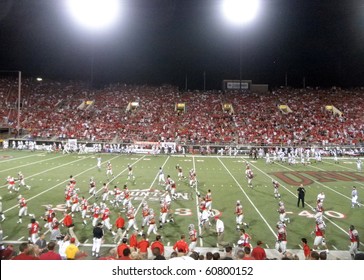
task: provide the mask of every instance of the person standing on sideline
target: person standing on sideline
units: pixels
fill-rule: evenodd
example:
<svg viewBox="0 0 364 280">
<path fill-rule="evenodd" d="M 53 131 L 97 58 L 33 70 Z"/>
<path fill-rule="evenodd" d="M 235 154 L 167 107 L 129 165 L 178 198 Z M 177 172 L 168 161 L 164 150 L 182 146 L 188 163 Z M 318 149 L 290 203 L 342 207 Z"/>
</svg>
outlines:
<svg viewBox="0 0 364 280">
<path fill-rule="evenodd" d="M 65 251 L 66 256 L 67 260 L 74 260 L 76 259 L 76 255 L 79 251 L 79 248 L 75 245 L 76 240 L 73 236 L 70 240 L 70 244 L 67 247 Z"/>
<path fill-rule="evenodd" d="M 98 258 L 99 258 L 100 254 L 100 248 L 102 243 L 103 235 L 104 237 L 103 225 L 100 221 L 95 228 L 94 226 L 93 233 L 93 237 L 92 256 Z"/>
<path fill-rule="evenodd" d="M 228 244 L 224 241 L 224 224 L 222 220 L 221 220 L 219 216 L 215 216 L 216 226 L 217 239 L 217 243 L 219 248 L 219 251 L 224 251 L 224 247 Z"/>
<path fill-rule="evenodd" d="M 299 207 L 300 203 L 301 201 L 302 203 L 302 207 L 303 209 L 305 205 L 304 204 L 305 192 L 306 192 L 304 187 L 302 183 L 299 188 L 297 190 L 298 196 L 297 207 Z"/>
<path fill-rule="evenodd" d="M 114 237 L 114 243 L 118 243 L 117 244 L 122 241 L 123 235 L 123 231 L 125 228 L 125 219 L 123 218 L 121 213 L 118 213 L 118 217 L 115 222 L 115 227 L 117 228 L 116 235 Z"/>
<path fill-rule="evenodd" d="M 352 208 L 354 208 L 356 204 L 359 208 L 361 206 L 359 202 L 357 201 L 358 199 L 358 192 L 355 186 L 353 186 L 351 195 L 352 197 Z"/>
<path fill-rule="evenodd" d="M 358 231 L 355 229 L 354 225 L 350 225 L 349 232 L 349 236 L 350 242 L 351 242 L 349 251 L 352 258 L 353 260 L 355 257 L 355 256 L 359 250 L 359 247 L 360 243 Z"/>
<path fill-rule="evenodd" d="M 253 248 L 251 255 L 255 260 L 263 260 L 267 259 L 266 253 L 263 247 L 262 246 L 263 242 L 259 240 L 258 242 L 257 240 L 257 246 Z"/>
<path fill-rule="evenodd" d="M 306 243 L 308 243 L 306 238 L 302 238 L 301 241 L 302 243 L 304 256 L 306 260 L 310 259 L 311 250 L 308 244 Z"/>
<path fill-rule="evenodd" d="M 360 172 L 362 171 L 362 162 L 360 158 L 358 158 L 356 163 L 357 165 L 357 171 Z"/>
<path fill-rule="evenodd" d="M 189 247 L 186 241 L 185 240 L 185 236 L 183 233 L 181 236 L 181 239 L 176 242 L 173 247 L 173 250 L 178 253 L 178 256 L 184 256 L 188 254 L 189 252 Z"/>
</svg>

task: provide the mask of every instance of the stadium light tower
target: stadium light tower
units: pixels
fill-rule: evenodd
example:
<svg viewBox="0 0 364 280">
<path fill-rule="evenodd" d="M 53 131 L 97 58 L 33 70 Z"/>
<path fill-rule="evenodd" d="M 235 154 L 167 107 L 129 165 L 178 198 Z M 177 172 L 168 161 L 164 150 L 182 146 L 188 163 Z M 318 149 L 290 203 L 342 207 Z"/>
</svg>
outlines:
<svg viewBox="0 0 364 280">
<path fill-rule="evenodd" d="M 66 0 L 66 5 L 74 19 L 80 24 L 85 27 L 89 29 L 94 31 L 98 30 L 102 30 L 111 26 L 115 22 L 118 17 L 120 10 L 120 0 Z"/>
<path fill-rule="evenodd" d="M 237 25 L 241 27 L 249 23 L 255 19 L 258 13 L 260 6 L 260 0 L 223 0 L 222 7 L 223 13 L 227 20 L 231 22 L 235 25 Z M 239 37 L 240 42 L 239 43 L 239 88 L 241 92 L 242 70 L 242 32 L 240 32 Z"/>
<path fill-rule="evenodd" d="M 92 44 L 90 72 L 90 87 L 93 88 L 94 72 L 94 66 L 95 54 L 94 56 L 95 49 L 94 42 L 95 38 L 94 38 L 97 33 L 100 33 L 110 28 L 116 22 L 119 17 L 120 12 L 121 8 L 121 0 L 65 0 L 66 8 L 69 10 L 70 14 L 75 21 L 83 27 L 90 31 L 92 38 Z"/>
</svg>

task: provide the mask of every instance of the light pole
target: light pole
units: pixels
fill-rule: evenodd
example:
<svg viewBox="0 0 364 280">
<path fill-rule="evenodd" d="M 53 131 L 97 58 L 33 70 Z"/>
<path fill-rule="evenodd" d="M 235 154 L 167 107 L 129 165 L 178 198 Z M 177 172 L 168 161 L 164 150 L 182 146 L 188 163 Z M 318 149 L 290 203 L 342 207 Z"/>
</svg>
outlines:
<svg viewBox="0 0 364 280">
<path fill-rule="evenodd" d="M 248 23 L 253 20 L 256 16 L 258 12 L 260 4 L 260 0 L 225 0 L 221 3 L 223 4 L 222 9 L 225 16 L 228 20 L 239 27 L 239 86 L 240 92 L 242 89 L 242 26 Z"/>
</svg>

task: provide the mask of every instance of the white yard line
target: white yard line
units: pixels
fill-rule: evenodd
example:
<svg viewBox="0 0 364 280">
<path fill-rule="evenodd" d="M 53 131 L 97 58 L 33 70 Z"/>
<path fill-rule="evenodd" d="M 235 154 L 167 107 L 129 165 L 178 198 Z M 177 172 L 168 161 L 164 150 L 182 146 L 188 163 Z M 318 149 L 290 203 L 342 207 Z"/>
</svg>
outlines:
<svg viewBox="0 0 364 280">
<path fill-rule="evenodd" d="M 196 206 L 196 211 L 198 222 L 199 237 L 200 236 L 201 236 L 202 231 L 200 222 L 201 222 L 200 218 L 199 209 L 199 205 L 198 188 L 198 181 L 196 177 L 196 190 L 195 194 Z M 197 172 L 195 162 L 195 158 L 193 155 L 192 159 L 193 163 L 193 168 L 197 175 Z M 202 247 L 203 246 L 203 242 L 202 238 L 199 238 L 200 242 L 200 246 Z"/>
<path fill-rule="evenodd" d="M 69 165 L 76 162 L 83 160 L 87 158 L 88 158 L 90 157 L 86 157 L 84 158 L 78 159 L 74 161 L 72 161 L 68 163 L 63 164 L 49 169 L 47 169 L 41 172 L 34 174 L 30 176 L 27 176 L 25 179 L 31 178 L 37 176 L 41 174 L 46 173 L 51 170 L 53 170 L 64 166 Z M 7 184 L 0 186 L 0 189 L 4 188 L 8 186 Z"/>
<path fill-rule="evenodd" d="M 10 159 L 2 160 L 1 159 L 0 164 L 9 162 L 10 161 L 22 159 L 36 156 L 39 156 L 39 154 L 45 154 L 43 153 L 34 153 L 34 154 L 26 156 L 20 157 L 14 157 Z M 3 152 L 5 153 L 4 149 Z M 1 156 L 1 152 L 0 154 Z"/>
<path fill-rule="evenodd" d="M 58 159 L 61 157 L 65 157 L 67 155 L 63 155 L 59 157 L 55 157 L 39 161 L 34 161 L 34 162 L 23 165 L 17 166 L 12 168 L 0 170 L 0 174 L 1 172 L 5 172 L 15 169 L 19 169 L 23 167 L 25 167 L 31 165 L 38 164 L 46 161 Z"/>
</svg>

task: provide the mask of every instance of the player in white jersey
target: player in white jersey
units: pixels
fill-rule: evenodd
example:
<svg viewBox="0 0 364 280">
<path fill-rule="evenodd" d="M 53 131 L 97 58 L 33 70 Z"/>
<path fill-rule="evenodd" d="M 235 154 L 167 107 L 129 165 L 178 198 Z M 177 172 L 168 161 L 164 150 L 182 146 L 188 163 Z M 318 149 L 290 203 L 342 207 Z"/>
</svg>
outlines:
<svg viewBox="0 0 364 280">
<path fill-rule="evenodd" d="M 323 191 L 321 192 L 317 195 L 317 201 L 319 201 L 324 202 L 325 198 L 325 195 Z"/>
<path fill-rule="evenodd" d="M 240 230 L 242 225 L 246 226 L 248 229 L 249 225 L 247 223 L 243 222 L 244 217 L 243 208 L 241 202 L 238 200 L 237 200 L 234 214 L 236 215 L 236 229 L 239 230 Z"/>
<path fill-rule="evenodd" d="M 101 156 L 98 156 L 97 159 L 97 167 L 100 172 L 101 170 L 101 160 L 102 162 Z"/>
<path fill-rule="evenodd" d="M 336 164 L 340 164 L 339 163 L 336 150 L 333 150 L 334 163 Z"/>
<path fill-rule="evenodd" d="M 89 189 L 89 194 L 95 198 L 96 196 L 96 183 L 93 177 L 90 178 Z"/>
<path fill-rule="evenodd" d="M 156 221 L 155 214 L 153 209 L 150 209 L 149 212 L 148 223 L 147 237 L 149 237 L 149 236 L 152 232 L 156 235 L 158 235 Z"/>
<path fill-rule="evenodd" d="M 84 225 L 87 225 L 87 220 L 86 222 L 88 207 L 88 203 L 87 199 L 83 196 L 82 196 L 80 205 L 81 211 L 81 215 L 83 222 Z"/>
<path fill-rule="evenodd" d="M 110 161 L 107 162 L 107 166 L 106 169 L 107 167 L 106 174 L 108 179 L 109 179 L 109 175 L 114 178 L 112 167 L 112 165 Z"/>
<path fill-rule="evenodd" d="M 196 173 L 194 169 L 191 169 L 189 172 L 189 184 L 191 188 L 193 188 L 197 187 L 197 177 Z"/>
<path fill-rule="evenodd" d="M 251 166 L 247 165 L 246 168 L 245 174 L 248 182 L 248 187 L 253 188 L 252 180 L 254 176 L 253 172 L 250 167 Z"/>
<path fill-rule="evenodd" d="M 135 181 L 135 176 L 133 174 L 133 168 L 129 163 L 128 166 L 128 175 L 127 180 L 130 180 Z"/>
<path fill-rule="evenodd" d="M 270 164 L 271 162 L 270 155 L 269 151 L 268 151 L 265 156 L 266 158 L 266 164 Z"/>
<path fill-rule="evenodd" d="M 286 212 L 284 203 L 281 200 L 278 205 L 279 205 L 279 207 L 277 211 L 279 214 L 279 218 L 280 222 L 285 223 L 290 223 L 290 219 L 288 218 L 286 218 Z"/>
<path fill-rule="evenodd" d="M 360 158 L 358 158 L 356 162 L 357 167 L 357 171 L 360 172 L 362 171 L 362 162 Z"/>
<path fill-rule="evenodd" d="M 358 202 L 358 192 L 355 186 L 353 186 L 351 195 L 352 199 L 351 200 L 352 204 L 352 208 L 356 207 L 355 206 L 355 205 L 359 207 L 362 205 Z"/>
<path fill-rule="evenodd" d="M 279 189 L 280 185 L 278 181 L 272 180 L 272 182 L 274 189 L 274 195 L 275 199 L 280 199 L 281 197 L 280 192 L 279 194 Z"/>
<path fill-rule="evenodd" d="M 190 252 L 196 251 L 195 250 L 195 248 L 197 244 L 197 230 L 196 230 L 194 225 L 192 224 L 190 224 L 188 228 L 189 233 L 189 237 L 190 241 L 189 248 Z"/>
<path fill-rule="evenodd" d="M 164 185 L 165 181 L 165 177 L 162 167 L 160 167 L 158 173 L 158 185 Z"/>
<path fill-rule="evenodd" d="M 22 171 L 19 171 L 18 175 L 19 189 L 21 185 L 23 187 L 24 187 L 29 190 L 31 189 L 31 186 L 25 184 L 25 180 L 24 175 L 20 172 Z"/>
<path fill-rule="evenodd" d="M 9 193 L 12 193 L 12 191 L 16 191 L 16 193 L 19 189 L 15 186 L 15 181 L 14 177 L 10 176 L 8 176 L 7 179 L 8 185 L 8 189 Z"/>
<path fill-rule="evenodd" d="M 108 200 L 109 192 L 108 184 L 106 183 L 104 183 L 102 189 L 102 202 L 106 202 Z"/>
</svg>

